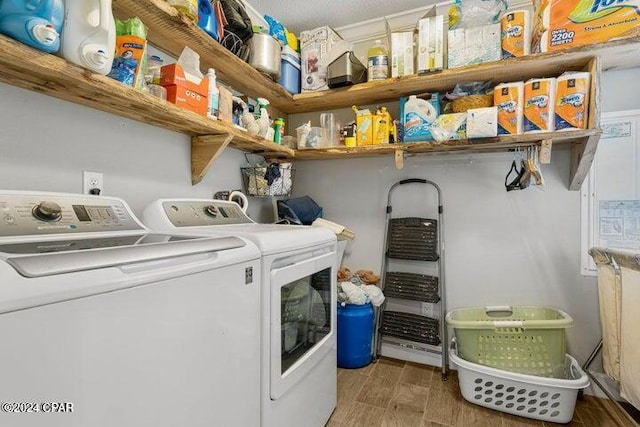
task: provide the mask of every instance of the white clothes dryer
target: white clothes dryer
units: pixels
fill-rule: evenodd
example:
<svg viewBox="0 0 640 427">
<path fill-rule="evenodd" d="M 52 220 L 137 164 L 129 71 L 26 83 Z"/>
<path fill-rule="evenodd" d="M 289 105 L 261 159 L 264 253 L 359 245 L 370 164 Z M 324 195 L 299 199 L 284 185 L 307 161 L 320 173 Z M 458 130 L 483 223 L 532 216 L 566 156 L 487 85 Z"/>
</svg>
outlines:
<svg viewBox="0 0 640 427">
<path fill-rule="evenodd" d="M 154 234 L 141 224 L 122 200 L 110 197 L 0 190 L 0 402 L 0 425 L 17 427 L 210 426 L 254 426 L 259 424 L 260 397 L 259 317 L 260 253 L 253 243 L 237 237 L 220 238 Z"/>
<path fill-rule="evenodd" d="M 143 222 L 154 229 L 188 234 L 219 236 L 237 235 L 251 240 L 262 252 L 261 281 L 261 310 L 262 328 L 261 351 L 261 423 L 262 427 L 324 427 L 336 405 L 337 392 L 336 341 L 336 285 L 337 263 L 335 234 L 324 228 L 292 225 L 258 224 L 251 220 L 235 202 L 201 199 L 162 199 L 152 203 L 143 211 Z"/>
</svg>

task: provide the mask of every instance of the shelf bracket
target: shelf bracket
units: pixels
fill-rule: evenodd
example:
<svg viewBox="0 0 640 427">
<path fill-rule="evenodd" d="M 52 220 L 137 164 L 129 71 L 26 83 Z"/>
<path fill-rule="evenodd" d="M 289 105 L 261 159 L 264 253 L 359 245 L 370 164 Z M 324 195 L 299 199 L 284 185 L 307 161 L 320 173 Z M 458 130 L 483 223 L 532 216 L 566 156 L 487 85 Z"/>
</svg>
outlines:
<svg viewBox="0 0 640 427">
<path fill-rule="evenodd" d="M 404 165 L 404 150 L 400 149 L 396 149 L 395 152 L 395 166 L 397 170 L 399 170 L 403 169 Z"/>
<path fill-rule="evenodd" d="M 572 146 L 571 169 L 570 176 L 569 190 L 574 191 L 579 191 L 583 182 L 587 175 L 594 159 L 600 136 L 599 134 L 584 138 L 578 142 L 574 143 Z"/>
<path fill-rule="evenodd" d="M 196 136 L 192 137 L 191 144 L 192 183 L 194 185 L 198 183 L 202 180 L 213 163 L 222 152 L 229 144 L 233 138 L 233 135 L 227 134 L 217 135 Z"/>
</svg>

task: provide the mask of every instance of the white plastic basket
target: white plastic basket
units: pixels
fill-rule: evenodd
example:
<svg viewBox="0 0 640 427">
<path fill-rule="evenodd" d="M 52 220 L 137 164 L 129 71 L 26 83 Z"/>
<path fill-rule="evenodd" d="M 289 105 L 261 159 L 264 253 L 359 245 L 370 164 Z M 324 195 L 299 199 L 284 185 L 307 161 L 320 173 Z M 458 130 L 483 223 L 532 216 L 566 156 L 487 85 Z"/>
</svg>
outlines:
<svg viewBox="0 0 640 427">
<path fill-rule="evenodd" d="M 519 416 L 558 423 L 568 423 L 572 419 L 578 392 L 589 385 L 589 379 L 573 357 L 565 355 L 566 379 L 552 378 L 514 373 L 484 366 L 466 361 L 458 356 L 456 342 L 453 338 L 449 352 L 451 361 L 458 366 L 458 373 L 460 389 L 465 400 L 478 405 Z"/>
</svg>

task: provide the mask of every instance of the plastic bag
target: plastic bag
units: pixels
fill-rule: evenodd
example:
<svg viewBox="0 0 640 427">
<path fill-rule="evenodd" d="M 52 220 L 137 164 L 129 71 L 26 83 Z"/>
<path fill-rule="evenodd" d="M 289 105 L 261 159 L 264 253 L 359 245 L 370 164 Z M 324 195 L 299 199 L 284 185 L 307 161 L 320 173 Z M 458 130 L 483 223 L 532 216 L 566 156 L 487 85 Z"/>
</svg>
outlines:
<svg viewBox="0 0 640 427">
<path fill-rule="evenodd" d="M 506 0 L 456 0 L 455 4 L 449 10 L 449 29 L 470 28 L 497 23 L 500 22 L 501 15 L 506 11 L 508 6 Z"/>
<path fill-rule="evenodd" d="M 493 83 L 490 81 L 479 81 L 475 82 L 458 83 L 451 92 L 447 92 L 445 96 L 447 100 L 453 100 L 474 94 L 486 94 L 493 89 Z"/>
<path fill-rule="evenodd" d="M 264 15 L 264 19 L 266 20 L 269 25 L 269 34 L 276 38 L 285 47 L 288 43 L 284 27 L 279 21 L 268 15 Z"/>
</svg>

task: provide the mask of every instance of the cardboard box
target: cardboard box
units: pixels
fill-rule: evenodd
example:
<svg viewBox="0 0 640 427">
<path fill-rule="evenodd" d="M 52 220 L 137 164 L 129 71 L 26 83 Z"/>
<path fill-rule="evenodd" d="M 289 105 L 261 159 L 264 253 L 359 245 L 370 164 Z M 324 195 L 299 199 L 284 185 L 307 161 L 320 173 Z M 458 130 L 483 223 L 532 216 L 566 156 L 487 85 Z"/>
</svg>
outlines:
<svg viewBox="0 0 640 427">
<path fill-rule="evenodd" d="M 219 92 L 219 102 L 218 119 L 224 122 L 232 123 L 233 117 L 233 107 L 232 92 L 223 86 L 218 86 Z"/>
<path fill-rule="evenodd" d="M 437 71 L 444 69 L 444 54 L 445 50 L 444 43 L 445 34 L 444 29 L 444 17 L 441 15 L 421 18 L 418 23 L 418 39 L 417 62 L 417 69 L 418 73 Z"/>
<path fill-rule="evenodd" d="M 435 14 L 437 8 L 433 7 L 418 20 L 413 32 L 392 32 L 388 21 L 385 19 L 388 42 L 391 47 L 392 63 L 392 77 L 414 74 L 418 72 L 436 71 L 444 69 L 446 65 L 446 33 L 444 29 L 444 16 Z M 411 71 L 408 72 L 407 64 L 411 64 Z M 397 63 L 398 69 L 397 76 L 395 68 Z M 404 65 L 404 72 L 399 70 Z M 407 58 L 411 54 L 411 61 Z M 412 47 L 409 52 L 408 46 Z"/>
<path fill-rule="evenodd" d="M 322 65 L 320 60 L 324 57 L 336 42 L 342 39 L 334 30 L 326 26 L 307 31 L 302 31 L 300 35 L 301 49 L 301 85 L 302 92 L 317 91 L 329 89 L 327 78 L 327 67 Z"/>
<path fill-rule="evenodd" d="M 209 81 L 207 77 L 202 78 L 199 82 L 194 81 L 195 79 L 186 76 L 182 68 L 179 64 L 175 63 L 161 67 L 161 79 L 160 84 L 167 89 L 167 100 L 182 108 L 193 111 L 204 116 L 207 114 L 208 102 L 208 97 L 207 99 Z"/>
<path fill-rule="evenodd" d="M 602 43 L 611 39 L 635 36 L 640 35 L 640 24 L 637 1 L 609 1 L 599 0 L 591 2 L 585 7 L 584 0 L 534 0 L 534 21 L 532 39 L 532 53 L 552 51 L 583 45 Z"/>
<path fill-rule="evenodd" d="M 448 68 L 454 68 L 492 61 L 497 61 L 502 59 L 501 43 L 501 23 L 487 25 L 467 29 L 463 28 L 448 31 Z"/>
<path fill-rule="evenodd" d="M 407 76 L 415 73 L 414 68 L 414 51 L 413 47 L 414 41 L 414 36 L 413 32 L 395 32 L 390 34 L 391 40 L 391 76 L 394 77 Z"/>
</svg>

